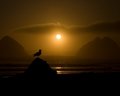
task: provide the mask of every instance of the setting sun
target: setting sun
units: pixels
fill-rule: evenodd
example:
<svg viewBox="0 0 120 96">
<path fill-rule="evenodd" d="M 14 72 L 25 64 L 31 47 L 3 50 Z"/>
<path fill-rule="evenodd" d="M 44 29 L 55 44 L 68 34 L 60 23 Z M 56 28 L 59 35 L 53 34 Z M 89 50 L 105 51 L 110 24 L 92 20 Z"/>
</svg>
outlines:
<svg viewBox="0 0 120 96">
<path fill-rule="evenodd" d="M 61 38 L 61 34 L 57 34 L 56 37 L 57 40 L 60 40 Z"/>
</svg>

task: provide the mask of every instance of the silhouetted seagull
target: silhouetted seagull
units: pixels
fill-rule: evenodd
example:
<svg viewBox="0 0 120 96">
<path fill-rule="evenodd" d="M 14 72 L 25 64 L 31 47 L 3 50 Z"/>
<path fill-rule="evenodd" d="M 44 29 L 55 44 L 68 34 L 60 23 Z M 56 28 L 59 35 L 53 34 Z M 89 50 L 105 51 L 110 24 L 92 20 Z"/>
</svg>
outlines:
<svg viewBox="0 0 120 96">
<path fill-rule="evenodd" d="M 39 51 L 34 54 L 34 57 L 37 57 L 41 55 L 41 48 Z"/>
</svg>

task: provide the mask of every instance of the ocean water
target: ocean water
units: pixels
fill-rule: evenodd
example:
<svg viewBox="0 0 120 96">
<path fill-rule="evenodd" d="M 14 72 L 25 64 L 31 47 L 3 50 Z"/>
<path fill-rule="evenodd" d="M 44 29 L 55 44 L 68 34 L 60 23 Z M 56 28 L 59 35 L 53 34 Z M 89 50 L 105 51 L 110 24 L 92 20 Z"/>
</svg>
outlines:
<svg viewBox="0 0 120 96">
<path fill-rule="evenodd" d="M 55 65 L 50 67 L 58 72 L 56 73 L 59 74 L 75 74 L 79 73 L 92 72 L 120 72 L 120 64 L 119 64 L 115 66 L 105 66 L 105 64 L 99 65 L 73 65 L 75 64 L 71 65 L 69 65 L 65 66 L 67 65 L 58 66 L 58 64 Z M 0 64 L 0 76 L 11 76 L 22 73 L 27 69 L 29 65 L 27 64 Z"/>
</svg>

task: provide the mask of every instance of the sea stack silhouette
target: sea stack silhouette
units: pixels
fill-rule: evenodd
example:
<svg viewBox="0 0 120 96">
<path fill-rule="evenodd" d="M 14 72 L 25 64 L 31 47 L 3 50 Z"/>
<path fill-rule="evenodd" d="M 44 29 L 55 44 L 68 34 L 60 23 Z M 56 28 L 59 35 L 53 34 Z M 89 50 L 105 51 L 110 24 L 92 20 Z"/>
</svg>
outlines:
<svg viewBox="0 0 120 96">
<path fill-rule="evenodd" d="M 48 63 L 44 60 L 38 57 L 36 57 L 25 72 L 24 73 L 25 79 L 39 81 L 44 81 L 55 80 L 57 77 L 57 72 L 50 67 Z"/>
<path fill-rule="evenodd" d="M 115 41 L 108 37 L 100 38 L 98 37 L 93 40 L 89 42 L 82 47 L 80 49 L 77 54 L 78 57 L 84 59 L 90 59 L 100 61 L 104 61 L 102 62 L 107 61 L 118 61 L 120 58 L 120 47 Z"/>
<path fill-rule="evenodd" d="M 3 60 L 13 60 L 27 58 L 28 56 L 28 55 L 23 46 L 15 40 L 12 38 L 8 36 L 3 37 L 0 41 L 0 59 Z"/>
</svg>

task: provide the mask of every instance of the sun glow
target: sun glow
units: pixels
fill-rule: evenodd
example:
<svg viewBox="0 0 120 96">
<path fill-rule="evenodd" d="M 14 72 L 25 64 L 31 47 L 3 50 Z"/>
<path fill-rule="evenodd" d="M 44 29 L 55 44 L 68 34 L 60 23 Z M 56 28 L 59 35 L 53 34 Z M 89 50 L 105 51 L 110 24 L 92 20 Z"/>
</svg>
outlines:
<svg viewBox="0 0 120 96">
<path fill-rule="evenodd" d="M 57 40 L 60 40 L 62 38 L 61 34 L 57 34 L 56 37 Z"/>
</svg>

